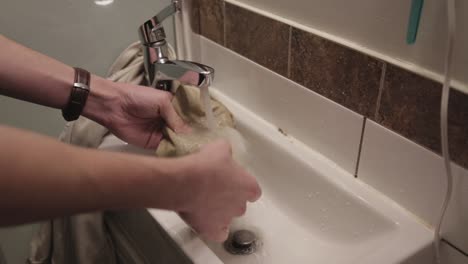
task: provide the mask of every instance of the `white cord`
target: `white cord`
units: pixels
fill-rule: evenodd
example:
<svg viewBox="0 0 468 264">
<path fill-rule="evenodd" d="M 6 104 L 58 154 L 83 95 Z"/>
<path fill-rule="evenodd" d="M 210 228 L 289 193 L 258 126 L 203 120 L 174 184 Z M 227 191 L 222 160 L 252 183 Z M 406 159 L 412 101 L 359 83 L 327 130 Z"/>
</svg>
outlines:
<svg viewBox="0 0 468 264">
<path fill-rule="evenodd" d="M 451 63 L 455 38 L 456 17 L 455 14 L 455 0 L 447 0 L 448 33 L 447 50 L 445 61 L 445 74 L 442 91 L 441 106 L 441 135 L 442 155 L 444 160 L 444 164 L 446 172 L 447 182 L 447 188 L 439 219 L 434 234 L 434 244 L 436 256 L 436 263 L 441 263 L 440 248 L 440 241 L 441 239 L 440 234 L 441 228 L 446 211 L 452 195 L 452 187 L 453 179 L 451 167 L 448 140 L 448 109 L 451 75 L 450 77 L 451 69 Z"/>
</svg>

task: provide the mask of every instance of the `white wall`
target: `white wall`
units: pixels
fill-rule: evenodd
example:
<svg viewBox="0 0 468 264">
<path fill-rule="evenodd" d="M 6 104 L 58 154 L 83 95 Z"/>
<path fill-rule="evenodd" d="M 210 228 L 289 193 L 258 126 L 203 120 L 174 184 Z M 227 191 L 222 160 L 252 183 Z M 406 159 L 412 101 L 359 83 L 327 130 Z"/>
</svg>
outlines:
<svg viewBox="0 0 468 264">
<path fill-rule="evenodd" d="M 93 0 L 42 0 L 38 1 L 24 0 L 1 0 L 0 7 L 0 33 L 27 46 L 74 66 L 80 66 L 100 75 L 104 75 L 108 67 L 119 53 L 129 44 L 138 39 L 137 28 L 144 21 L 157 13 L 161 8 L 170 3 L 170 0 L 140 0 L 136 1 L 120 0 L 114 0 L 113 4 L 106 6 L 97 6 Z M 51 136 L 58 136 L 64 124 L 60 111 L 26 103 L 0 96 L 0 123 L 32 130 Z M 4 248 L 8 263 L 23 263 L 27 253 L 29 240 L 33 230 L 33 226 L 23 226 L 15 228 L 0 229 L 0 244 Z M 166 24 L 166 32 L 171 42 L 173 42 L 173 31 L 172 20 Z"/>
<path fill-rule="evenodd" d="M 416 71 L 432 78 L 441 78 L 433 73 L 443 73 L 443 58 L 445 53 L 446 33 L 446 16 L 445 1 L 439 0 L 426 0 L 423 9 L 418 37 L 415 45 L 406 45 L 406 33 L 409 16 L 411 1 L 407 0 L 290 0 L 225 0 L 229 2 L 239 4 L 256 11 L 293 24 L 298 23 L 305 29 L 317 33 L 384 59 L 389 59 L 403 67 Z M 458 82 L 457 87 L 468 91 L 468 0 L 457 0 L 457 31 L 453 73 Z"/>
<path fill-rule="evenodd" d="M 14 40 L 69 64 L 83 67 L 100 75 L 105 75 L 107 69 L 118 54 L 129 44 L 138 38 L 137 27 L 143 22 L 158 12 L 165 5 L 171 0 L 147 0 L 131 1 L 115 0 L 113 4 L 106 6 L 98 6 L 91 0 L 72 1 L 68 0 L 43 0 L 39 1 L 17 0 L 2 0 L 0 11 L 0 33 Z M 30 104 L 18 102 L 8 98 L 0 97 L 0 123 L 12 125 L 37 131 L 53 136 L 57 136 L 64 124 L 59 111 L 48 109 Z M 173 32 L 172 21 L 167 26 L 166 31 L 171 41 L 173 38 Z"/>
</svg>

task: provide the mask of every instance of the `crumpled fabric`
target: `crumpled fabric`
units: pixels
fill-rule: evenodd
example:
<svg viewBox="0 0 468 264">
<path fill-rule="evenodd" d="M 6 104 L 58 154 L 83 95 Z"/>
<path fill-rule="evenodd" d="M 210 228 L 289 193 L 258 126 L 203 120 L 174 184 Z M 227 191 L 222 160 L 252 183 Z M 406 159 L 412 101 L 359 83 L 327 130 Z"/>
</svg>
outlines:
<svg viewBox="0 0 468 264">
<path fill-rule="evenodd" d="M 114 228 L 115 224 L 111 212 L 96 212 L 55 219 L 42 224 L 39 231 L 33 238 L 31 242 L 31 252 L 27 264 L 84 264 L 155 263 L 136 253 L 138 249 L 122 239 L 122 229 Z M 208 130 L 205 125 L 205 116 L 198 88 L 187 86 L 179 86 L 172 102 L 177 112 L 192 128 L 192 132 L 187 134 L 177 134 L 168 127 L 163 128 L 164 137 L 156 151 L 155 155 L 163 157 L 171 157 L 180 156 L 195 152 L 203 145 L 216 139 L 233 133 L 233 129 L 235 125 L 233 116 L 226 107 L 212 98 L 212 106 L 217 128 L 213 131 Z M 145 85 L 143 56 L 140 44 L 137 42 L 130 45 L 116 60 L 109 70 L 107 78 L 113 81 Z M 84 117 L 80 117 L 77 121 L 67 123 L 59 138 L 63 142 L 84 147 L 93 148 L 99 147 L 104 137 L 109 135 L 109 131 L 101 125 Z M 124 258 L 119 253 L 123 249 L 129 254 Z M 161 263 L 172 263 L 170 262 L 157 262 Z M 166 259 L 175 259 L 171 257 Z"/>
<path fill-rule="evenodd" d="M 200 97 L 200 89 L 188 86 L 180 86 L 176 92 L 172 103 L 176 111 L 192 129 L 191 133 L 183 134 L 178 134 L 168 127 L 163 128 L 164 137 L 156 151 L 156 155 L 160 157 L 173 157 L 186 155 L 198 151 L 200 147 L 216 139 L 225 137 L 225 128 L 234 126 L 235 125 L 233 116 L 226 107 L 216 100 L 211 100 L 211 105 L 215 119 L 216 129 L 212 130 L 207 128 L 204 107 L 201 102 Z"/>
</svg>

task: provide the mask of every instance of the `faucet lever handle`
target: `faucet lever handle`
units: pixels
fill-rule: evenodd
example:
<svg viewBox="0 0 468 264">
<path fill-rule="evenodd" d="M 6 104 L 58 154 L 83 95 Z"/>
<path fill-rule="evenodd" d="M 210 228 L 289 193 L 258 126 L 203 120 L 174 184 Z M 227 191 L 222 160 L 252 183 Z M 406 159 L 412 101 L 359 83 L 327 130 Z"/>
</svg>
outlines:
<svg viewBox="0 0 468 264">
<path fill-rule="evenodd" d="M 179 0 L 173 0 L 171 4 L 166 7 L 162 10 L 155 16 L 150 19 L 144 23 L 139 27 L 139 34 L 142 44 L 146 45 L 150 45 L 153 43 L 160 41 L 165 40 L 166 36 L 164 30 L 162 26 L 162 22 L 166 19 L 181 10 Z"/>
</svg>

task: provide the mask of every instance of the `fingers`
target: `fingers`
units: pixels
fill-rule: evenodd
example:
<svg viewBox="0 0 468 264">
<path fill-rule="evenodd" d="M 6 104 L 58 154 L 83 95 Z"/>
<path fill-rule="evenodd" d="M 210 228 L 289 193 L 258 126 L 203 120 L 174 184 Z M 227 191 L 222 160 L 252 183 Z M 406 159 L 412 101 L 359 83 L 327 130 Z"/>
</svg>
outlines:
<svg viewBox="0 0 468 264">
<path fill-rule="evenodd" d="M 235 167 L 230 171 L 236 171 L 239 178 L 242 179 L 243 183 L 246 193 L 246 200 L 250 202 L 255 202 L 261 197 L 262 193 L 261 189 L 255 177 L 253 176 L 235 162 L 231 165 Z M 221 150 L 219 157 L 226 155 L 227 158 L 232 159 L 232 148 L 230 143 L 226 140 L 220 139 L 205 146 L 204 149 L 206 151 L 214 151 L 214 149 Z"/>
<path fill-rule="evenodd" d="M 165 121 L 168 126 L 177 133 L 183 133 L 190 132 L 190 128 L 177 113 L 174 108 L 171 102 L 172 95 L 169 93 L 164 97 L 163 101 L 160 106 L 160 113 L 162 117 Z"/>
<path fill-rule="evenodd" d="M 253 182 L 251 186 L 250 194 L 248 198 L 248 201 L 253 203 L 254 202 L 255 202 L 261 197 L 262 193 L 261 189 L 258 183 L 252 175 L 251 177 L 253 178 Z"/>
<path fill-rule="evenodd" d="M 218 242 L 222 243 L 222 242 L 226 241 L 229 235 L 229 228 L 228 226 L 224 226 L 218 231 L 213 232 L 215 233 L 209 234 L 208 236 L 204 236 L 208 239 Z"/>
<path fill-rule="evenodd" d="M 221 219 L 213 220 L 217 217 L 211 217 L 207 216 L 203 213 L 200 213 L 200 215 L 191 213 L 191 214 L 184 213 L 180 213 L 181 218 L 190 226 L 201 236 L 206 239 L 213 241 L 220 242 L 224 242 L 228 238 L 229 232 L 229 228 L 232 218 L 225 216 Z"/>
<path fill-rule="evenodd" d="M 145 143 L 145 148 L 150 149 L 157 149 L 163 137 L 163 134 L 160 132 L 156 133 L 152 133 L 149 138 L 146 144 Z"/>
<path fill-rule="evenodd" d="M 218 225 L 213 225 L 212 229 L 206 235 L 207 238 L 213 240 L 217 242 L 223 242 L 228 238 L 229 232 L 229 226 L 231 225 L 232 217 L 233 216 L 225 216 L 219 223 Z"/>
<path fill-rule="evenodd" d="M 244 215 L 245 214 L 247 209 L 247 205 L 245 203 L 237 210 L 237 214 L 236 212 L 235 216 L 239 217 Z"/>
</svg>

